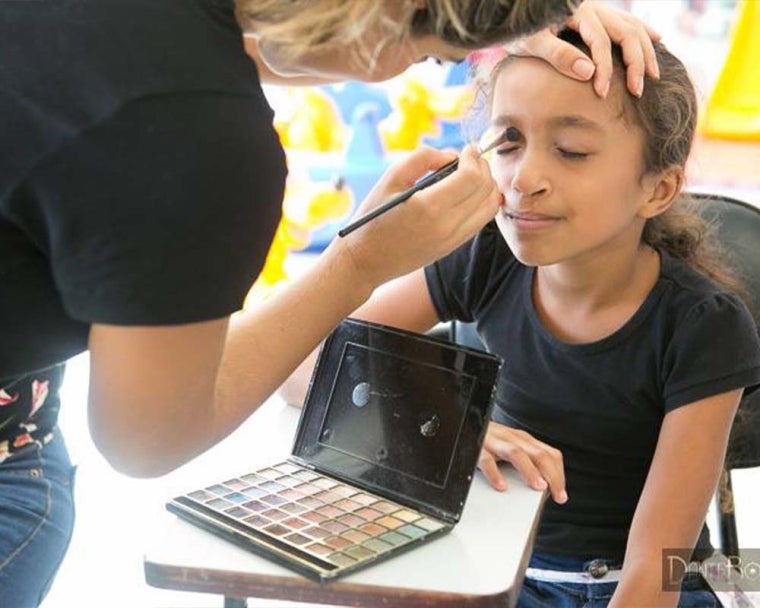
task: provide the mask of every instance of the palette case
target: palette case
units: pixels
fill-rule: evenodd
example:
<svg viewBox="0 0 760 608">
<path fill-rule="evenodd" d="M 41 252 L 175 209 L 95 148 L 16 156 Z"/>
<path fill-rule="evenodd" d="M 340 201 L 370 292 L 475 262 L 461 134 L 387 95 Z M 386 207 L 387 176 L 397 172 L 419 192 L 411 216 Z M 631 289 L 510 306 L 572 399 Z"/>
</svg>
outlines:
<svg viewBox="0 0 760 608">
<path fill-rule="evenodd" d="M 410 549 L 450 531 L 459 520 L 465 503 L 489 420 L 500 359 L 490 354 L 419 334 L 355 319 L 344 320 L 323 343 L 309 386 L 290 459 L 177 497 L 167 503 L 167 510 L 211 532 L 318 581 L 328 581 Z"/>
</svg>

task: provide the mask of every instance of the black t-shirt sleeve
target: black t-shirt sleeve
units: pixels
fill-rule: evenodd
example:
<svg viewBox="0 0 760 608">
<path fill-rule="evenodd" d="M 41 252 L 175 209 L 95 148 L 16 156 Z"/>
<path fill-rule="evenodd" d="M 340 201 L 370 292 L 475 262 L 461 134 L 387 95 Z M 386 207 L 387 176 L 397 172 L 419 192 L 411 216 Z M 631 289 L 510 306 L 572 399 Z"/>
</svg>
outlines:
<svg viewBox="0 0 760 608">
<path fill-rule="evenodd" d="M 500 286 L 500 275 L 504 273 L 515 260 L 493 222 L 484 227 L 473 239 L 465 243 L 448 255 L 425 268 L 426 281 L 431 298 L 440 320 L 444 322 L 454 319 L 472 323 L 490 295 L 489 289 Z"/>
<path fill-rule="evenodd" d="M 725 293 L 717 293 L 706 297 L 690 308 L 678 325 L 664 359 L 664 388 L 665 410 L 670 411 L 681 406 L 710 396 L 744 387 L 755 387 L 760 381 L 760 346 L 756 324 L 746 307 L 736 295 Z"/>
<path fill-rule="evenodd" d="M 53 277 L 68 315 L 80 321 L 125 325 L 151 325 L 193 322 L 226 316 L 239 309 L 250 285 L 261 269 L 280 215 L 286 170 L 283 152 L 271 124 L 271 112 L 261 98 L 210 93 L 147 98 L 129 103 L 110 118 L 76 137 L 71 144 L 41 166 L 29 180 L 29 195 L 20 214 L 22 224 L 51 260 Z"/>
</svg>

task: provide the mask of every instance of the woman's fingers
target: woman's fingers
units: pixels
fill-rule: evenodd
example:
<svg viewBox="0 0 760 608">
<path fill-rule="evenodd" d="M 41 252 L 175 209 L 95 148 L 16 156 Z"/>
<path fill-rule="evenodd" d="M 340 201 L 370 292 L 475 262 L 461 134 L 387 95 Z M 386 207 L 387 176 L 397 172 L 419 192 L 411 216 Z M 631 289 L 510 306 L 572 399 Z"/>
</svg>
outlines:
<svg viewBox="0 0 760 608">
<path fill-rule="evenodd" d="M 621 47 L 627 71 L 626 78 L 627 87 L 632 94 L 640 96 L 643 89 L 645 73 L 654 79 L 660 77 L 653 42 L 660 39 L 659 34 L 640 20 L 628 13 L 605 6 L 599 3 L 587 1 L 581 4 L 575 12 L 567 21 L 566 25 L 579 33 L 591 51 L 591 59 L 578 49 L 556 37 L 555 30 L 545 29 L 533 35 L 516 41 L 507 46 L 507 51 L 511 54 L 537 57 L 545 60 L 563 74 L 581 80 L 588 80 L 593 77 L 593 85 L 596 92 L 603 97 L 607 95 L 613 68 L 610 44 L 615 43 Z"/>
<path fill-rule="evenodd" d="M 443 256 L 470 238 L 496 215 L 501 199 L 487 162 L 478 156 L 473 147 L 468 147 L 462 152 L 457 170 L 437 183 L 416 193 L 406 201 L 374 219 L 342 239 L 337 239 L 336 247 L 348 248 L 357 269 L 373 287 L 399 275 L 408 273 Z M 427 148 L 423 148 L 410 155 L 406 160 L 388 170 L 358 211 L 359 216 L 385 202 L 412 184 L 430 170 L 438 168 L 453 158 L 452 154 Z"/>
</svg>

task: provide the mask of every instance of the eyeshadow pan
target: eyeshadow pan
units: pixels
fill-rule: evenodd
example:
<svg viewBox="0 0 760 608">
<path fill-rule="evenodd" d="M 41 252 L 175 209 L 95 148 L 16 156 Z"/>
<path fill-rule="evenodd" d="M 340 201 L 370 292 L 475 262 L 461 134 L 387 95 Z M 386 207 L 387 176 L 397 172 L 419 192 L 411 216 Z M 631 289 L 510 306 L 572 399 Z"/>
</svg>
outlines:
<svg viewBox="0 0 760 608">
<path fill-rule="evenodd" d="M 301 517 L 313 523 L 320 523 L 329 518 L 315 511 L 309 511 L 300 515 Z"/>
<path fill-rule="evenodd" d="M 209 507 L 219 510 L 222 510 L 231 506 L 233 506 L 233 504 L 221 498 L 217 498 L 209 501 L 204 504 Z"/>
<path fill-rule="evenodd" d="M 284 540 L 296 545 L 302 545 L 312 541 L 308 538 L 298 533 L 293 533 L 284 537 Z"/>
<path fill-rule="evenodd" d="M 300 485 L 294 487 L 296 490 L 307 496 L 311 496 L 318 493 L 323 491 L 321 489 L 309 483 L 304 484 Z"/>
<path fill-rule="evenodd" d="M 285 489 L 280 492 L 281 496 L 289 500 L 294 501 L 305 497 L 305 495 L 298 491 L 291 488 Z"/>
<path fill-rule="evenodd" d="M 362 526 L 358 529 L 371 536 L 377 536 L 384 533 L 388 531 L 387 529 L 382 526 L 378 525 L 374 523 L 368 523 Z"/>
<path fill-rule="evenodd" d="M 335 481 L 324 477 L 320 477 L 312 482 L 314 485 L 322 489 L 330 489 L 334 487 L 340 485 Z"/>
<path fill-rule="evenodd" d="M 383 500 L 381 500 L 376 502 L 371 505 L 372 508 L 380 511 L 385 514 L 388 514 L 398 510 L 400 507 L 398 506 Z"/>
<path fill-rule="evenodd" d="M 342 515 L 344 512 L 337 508 L 333 506 L 329 505 L 325 505 L 325 506 L 318 509 L 317 508 L 317 512 L 326 516 L 332 518 Z"/>
<path fill-rule="evenodd" d="M 349 529 L 346 525 L 334 520 L 332 521 L 328 521 L 321 524 L 320 526 L 334 534 L 338 534 L 345 531 Z"/>
<path fill-rule="evenodd" d="M 244 517 L 250 514 L 249 510 L 236 506 L 225 510 L 225 513 L 232 517 L 239 519 Z"/>
<path fill-rule="evenodd" d="M 238 490 L 249 485 L 245 482 L 237 478 L 235 478 L 222 482 L 231 489 Z"/>
<path fill-rule="evenodd" d="M 220 484 L 216 484 L 205 489 L 209 492 L 219 495 L 227 494 L 231 490 L 228 488 Z"/>
<path fill-rule="evenodd" d="M 298 514 L 302 513 L 307 510 L 307 508 L 297 503 L 287 503 L 279 507 L 280 509 L 292 514 Z"/>
<path fill-rule="evenodd" d="M 351 487 L 346 485 L 340 485 L 332 489 L 333 492 L 343 498 L 353 497 L 357 495 L 358 493 L 357 489 Z"/>
<path fill-rule="evenodd" d="M 356 560 L 349 556 L 343 553 L 337 552 L 327 557 L 330 561 L 341 566 L 347 566 L 356 563 Z"/>
<path fill-rule="evenodd" d="M 353 501 L 349 499 L 344 499 L 335 503 L 335 506 L 346 511 L 354 511 L 359 509 L 362 505 L 357 502 Z"/>
<path fill-rule="evenodd" d="M 268 493 L 260 488 L 254 487 L 250 487 L 241 490 L 242 493 L 252 498 L 258 498 Z"/>
<path fill-rule="evenodd" d="M 341 522 L 351 527 L 360 526 L 367 521 L 362 518 L 352 514 L 347 514 L 336 519 Z"/>
<path fill-rule="evenodd" d="M 208 500 L 212 499 L 216 496 L 204 490 L 198 490 L 187 495 L 192 499 L 200 502 L 204 502 Z"/>
<path fill-rule="evenodd" d="M 313 526 L 302 530 L 303 533 L 308 535 L 314 538 L 324 538 L 333 534 L 333 533 L 319 526 Z"/>
<path fill-rule="evenodd" d="M 423 518 L 415 522 L 415 526 L 417 526 L 429 531 L 435 531 L 440 529 L 444 527 L 444 524 L 426 517 Z"/>
<path fill-rule="evenodd" d="M 353 495 L 352 500 L 358 502 L 364 506 L 369 506 L 378 501 L 376 497 L 363 493 L 360 493 Z"/>
<path fill-rule="evenodd" d="M 402 521 L 390 516 L 386 516 L 376 520 L 375 524 L 376 523 L 389 529 L 393 530 L 403 525 Z"/>
<path fill-rule="evenodd" d="M 267 468 L 257 472 L 259 475 L 268 479 L 274 479 L 282 475 L 280 472 L 273 468 Z"/>
<path fill-rule="evenodd" d="M 261 500 L 271 505 L 279 505 L 288 502 L 284 498 L 276 494 L 271 494 L 261 498 Z"/>
<path fill-rule="evenodd" d="M 330 491 L 323 491 L 313 495 L 313 497 L 327 503 L 333 503 L 341 499 L 341 497 L 335 493 Z"/>
<path fill-rule="evenodd" d="M 289 532 L 289 530 L 283 526 L 275 523 L 265 528 L 263 530 L 272 535 L 277 536 L 281 536 Z"/>
<path fill-rule="evenodd" d="M 285 489 L 284 486 L 274 481 L 268 481 L 261 484 L 260 487 L 265 490 L 271 492 L 278 492 Z"/>
<path fill-rule="evenodd" d="M 314 543 L 306 547 L 306 550 L 313 554 L 323 556 L 332 553 L 334 549 L 319 543 Z"/>
<path fill-rule="evenodd" d="M 393 513 L 393 516 L 406 522 L 410 523 L 420 519 L 421 515 L 420 513 L 415 512 L 405 509 L 403 509 Z"/>
<path fill-rule="evenodd" d="M 252 511 L 257 512 L 266 509 L 270 508 L 270 506 L 262 502 L 256 500 L 252 500 L 242 504 L 241 506 Z"/>
<path fill-rule="evenodd" d="M 294 529 L 300 529 L 309 525 L 308 522 L 296 517 L 291 517 L 291 518 L 284 520 L 282 523 Z"/>
<path fill-rule="evenodd" d="M 323 540 L 323 543 L 335 549 L 342 549 L 351 545 L 350 541 L 338 536 L 334 536 Z"/>
<path fill-rule="evenodd" d="M 367 541 L 362 545 L 368 548 L 377 553 L 382 553 L 387 551 L 393 548 L 393 545 L 378 539 L 373 538 Z"/>
<path fill-rule="evenodd" d="M 371 521 L 376 519 L 382 516 L 381 512 L 374 509 L 368 508 L 364 508 L 356 512 L 356 515 L 360 516 L 366 520 Z"/>
<path fill-rule="evenodd" d="M 389 532 L 379 537 L 379 539 L 394 546 L 394 547 L 402 545 L 410 541 L 408 537 L 398 534 L 395 532 Z"/>
<path fill-rule="evenodd" d="M 306 470 L 302 470 L 295 473 L 294 472 L 294 476 L 304 481 L 308 482 L 318 478 L 320 476 L 310 471 Z"/>
<path fill-rule="evenodd" d="M 258 483 L 264 479 L 262 477 L 254 473 L 250 473 L 242 476 L 239 478 L 251 485 Z"/>
<path fill-rule="evenodd" d="M 347 548 L 345 551 L 346 554 L 358 560 L 366 559 L 375 555 L 375 552 L 372 551 L 364 546 L 355 546 Z"/>
<path fill-rule="evenodd" d="M 271 521 L 259 515 L 253 515 L 244 519 L 244 521 L 250 525 L 257 527 L 262 527 L 271 523 Z"/>
<path fill-rule="evenodd" d="M 371 538 L 366 534 L 357 530 L 349 530 L 342 534 L 342 537 L 345 538 L 353 543 L 359 544 Z"/>
<path fill-rule="evenodd" d="M 262 515 L 274 521 L 278 521 L 287 517 L 288 517 L 288 514 L 284 512 L 277 509 L 270 509 L 270 510 L 263 512 Z"/>
<path fill-rule="evenodd" d="M 310 509 L 316 509 L 325 505 L 323 502 L 318 500 L 311 497 L 305 497 L 307 498 L 300 499 L 296 502 Z"/>
<path fill-rule="evenodd" d="M 229 501 L 235 503 L 243 503 L 249 501 L 251 497 L 249 497 L 244 494 L 237 492 L 232 492 L 232 493 L 225 495 L 224 498 Z"/>
<path fill-rule="evenodd" d="M 409 537 L 413 539 L 419 538 L 426 535 L 428 532 L 412 524 L 408 524 L 396 530 L 399 533 Z"/>
<path fill-rule="evenodd" d="M 288 462 L 284 462 L 272 467 L 279 471 L 285 475 L 291 475 L 303 469 Z"/>
</svg>

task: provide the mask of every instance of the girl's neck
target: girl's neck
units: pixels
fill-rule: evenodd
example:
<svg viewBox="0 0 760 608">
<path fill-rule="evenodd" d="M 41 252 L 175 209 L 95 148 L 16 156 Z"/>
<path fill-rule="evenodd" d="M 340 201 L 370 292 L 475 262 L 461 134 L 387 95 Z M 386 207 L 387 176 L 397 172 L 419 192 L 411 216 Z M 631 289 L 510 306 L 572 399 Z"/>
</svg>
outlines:
<svg viewBox="0 0 760 608">
<path fill-rule="evenodd" d="M 617 331 L 634 315 L 654 286 L 659 276 L 660 262 L 658 253 L 646 245 L 640 245 L 633 254 L 622 250 L 610 252 L 592 259 L 560 263 L 552 266 L 540 267 L 536 271 L 532 294 L 536 312 L 544 325 L 556 338 L 569 343 L 583 343 L 597 341 Z"/>
</svg>

